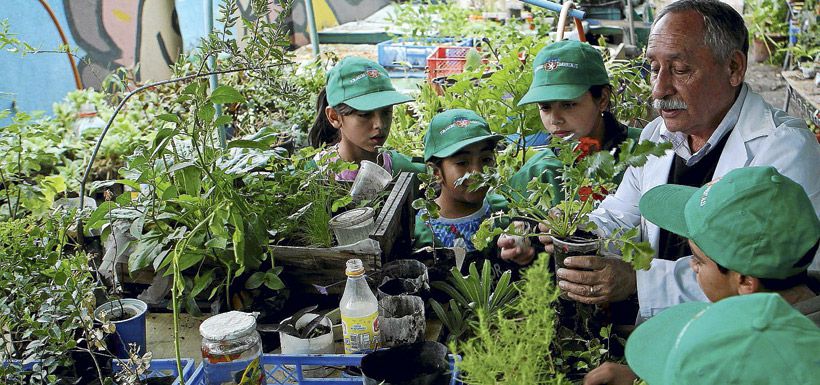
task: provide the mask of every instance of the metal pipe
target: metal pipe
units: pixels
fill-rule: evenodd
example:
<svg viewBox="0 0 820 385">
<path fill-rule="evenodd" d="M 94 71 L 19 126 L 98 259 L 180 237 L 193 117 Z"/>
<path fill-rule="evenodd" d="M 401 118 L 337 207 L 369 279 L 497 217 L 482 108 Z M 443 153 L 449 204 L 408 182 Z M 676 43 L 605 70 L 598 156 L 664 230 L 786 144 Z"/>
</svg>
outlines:
<svg viewBox="0 0 820 385">
<path fill-rule="evenodd" d="M 56 28 L 64 46 L 65 46 L 67 50 L 67 54 L 73 74 L 76 88 L 80 90 L 84 88 L 82 82 L 78 69 L 73 56 L 70 50 L 69 44 L 65 34 L 58 20 L 53 12 L 51 8 L 45 0 L 39 0 L 40 4 L 44 7 L 47 12 L 52 20 Z"/>
<path fill-rule="evenodd" d="M 209 34 L 214 30 L 213 14 L 213 0 L 205 0 L 205 12 L 207 32 Z M 225 126 L 221 127 L 217 127 L 217 132 L 219 143 L 222 148 L 226 148 L 226 139 Z M 218 86 L 218 75 L 214 73 L 209 78 L 209 86 L 212 93 Z M 216 71 L 216 57 L 212 55 L 208 59 L 208 64 L 210 71 Z M 222 115 L 222 104 L 215 104 L 215 117 L 218 117 Z"/>
<path fill-rule="evenodd" d="M 529 4 L 556 12 L 560 12 L 563 5 L 552 2 L 544 0 L 520 0 Z M 575 10 L 575 9 L 570 11 L 569 15 L 577 19 L 585 19 L 585 11 Z"/>
<path fill-rule="evenodd" d="M 306 10 L 306 14 L 308 27 L 312 49 L 314 56 L 318 57 L 320 53 L 319 41 L 315 18 L 313 7 L 312 0 L 304 0 Z"/>
</svg>

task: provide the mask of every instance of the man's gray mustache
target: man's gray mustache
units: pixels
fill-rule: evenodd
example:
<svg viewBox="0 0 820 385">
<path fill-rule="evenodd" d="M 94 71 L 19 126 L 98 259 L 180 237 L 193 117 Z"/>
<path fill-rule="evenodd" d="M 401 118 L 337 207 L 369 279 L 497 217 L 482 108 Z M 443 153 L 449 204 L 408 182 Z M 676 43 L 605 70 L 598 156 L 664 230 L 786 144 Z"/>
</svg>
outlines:
<svg viewBox="0 0 820 385">
<path fill-rule="evenodd" d="M 687 104 L 681 100 L 673 99 L 655 99 L 653 102 L 653 108 L 657 110 L 684 110 L 688 109 Z"/>
</svg>

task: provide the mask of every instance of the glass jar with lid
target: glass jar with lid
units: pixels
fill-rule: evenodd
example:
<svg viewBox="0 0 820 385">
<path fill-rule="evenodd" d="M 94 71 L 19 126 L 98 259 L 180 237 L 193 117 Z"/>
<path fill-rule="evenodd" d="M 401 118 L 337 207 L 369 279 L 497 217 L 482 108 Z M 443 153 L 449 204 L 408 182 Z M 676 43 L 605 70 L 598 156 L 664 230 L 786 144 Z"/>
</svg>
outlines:
<svg viewBox="0 0 820 385">
<path fill-rule="evenodd" d="M 246 368 L 255 360 L 261 360 L 262 350 L 261 338 L 256 329 L 256 320 L 254 314 L 235 311 L 231 311 L 210 317 L 200 325 L 200 333 L 203 337 L 201 349 L 206 382 L 209 385 L 231 385 L 239 383 Z M 258 370 L 259 381 L 254 383 L 262 384 L 264 377 L 263 371 Z M 261 368 L 261 362 L 258 362 L 256 367 Z"/>
</svg>

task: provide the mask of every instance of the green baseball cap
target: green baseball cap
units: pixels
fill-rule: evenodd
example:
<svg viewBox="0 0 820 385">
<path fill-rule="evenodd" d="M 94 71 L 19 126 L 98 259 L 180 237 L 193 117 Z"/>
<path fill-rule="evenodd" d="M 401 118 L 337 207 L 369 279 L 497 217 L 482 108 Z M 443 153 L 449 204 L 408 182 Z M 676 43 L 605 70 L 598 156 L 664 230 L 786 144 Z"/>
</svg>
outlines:
<svg viewBox="0 0 820 385">
<path fill-rule="evenodd" d="M 592 86 L 609 84 L 609 78 L 600 52 L 591 45 L 577 41 L 564 40 L 548 45 L 537 54 L 533 64 L 533 79 L 529 90 L 518 103 L 519 106 L 532 103 L 559 100 L 571 100 L 579 97 Z"/>
<path fill-rule="evenodd" d="M 449 157 L 465 147 L 478 142 L 487 140 L 498 141 L 503 137 L 492 133 L 487 122 L 475 112 L 467 109 L 451 109 L 433 116 L 424 139 L 424 162 L 429 161 L 432 157 L 443 158 Z"/>
<path fill-rule="evenodd" d="M 817 353 L 820 345 L 820 328 L 789 305 L 778 293 L 756 293 L 730 297 L 714 303 L 689 302 L 665 310 L 637 327 L 627 341 L 625 354 L 630 368 L 650 385 L 731 384 L 815 384 L 820 378 L 820 357 Z"/>
<path fill-rule="evenodd" d="M 678 185 L 661 185 L 650 190 L 641 197 L 639 207 L 642 216 L 662 228 L 691 240 L 709 257 L 721 266 L 739 273 L 759 278 L 782 279 L 793 276 L 807 269 L 812 259 L 800 260 L 820 239 L 820 223 L 810 200 L 801 186 L 778 172 L 774 167 L 751 167 L 732 170 L 721 179 L 708 183 L 700 188 Z"/>
<path fill-rule="evenodd" d="M 327 101 L 330 106 L 336 106 L 343 103 L 359 111 L 370 111 L 397 104 L 405 103 L 414 100 L 410 96 L 397 92 L 393 86 L 386 70 L 376 62 L 358 56 L 348 56 L 341 60 L 328 72 L 326 81 Z"/>
</svg>

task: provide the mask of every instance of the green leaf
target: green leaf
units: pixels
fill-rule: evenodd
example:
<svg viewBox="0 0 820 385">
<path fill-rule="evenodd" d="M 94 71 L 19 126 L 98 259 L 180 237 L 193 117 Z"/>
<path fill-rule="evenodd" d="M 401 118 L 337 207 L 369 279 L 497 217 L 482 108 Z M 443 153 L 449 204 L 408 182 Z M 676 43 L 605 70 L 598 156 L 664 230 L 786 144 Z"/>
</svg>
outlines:
<svg viewBox="0 0 820 385">
<path fill-rule="evenodd" d="M 97 208 L 86 221 L 86 228 L 91 229 L 100 228 L 104 224 L 108 222 L 107 217 L 110 211 L 117 208 L 117 203 L 110 201 L 108 201 L 103 203 L 99 206 Z"/>
<path fill-rule="evenodd" d="M 227 85 L 223 85 L 216 88 L 212 93 L 210 97 L 211 102 L 218 104 L 224 104 L 231 103 L 244 102 L 245 98 L 235 89 Z"/>
<path fill-rule="evenodd" d="M 218 127 L 220 127 L 228 124 L 233 122 L 233 116 L 229 115 L 221 115 L 215 120 L 214 125 Z"/>
<path fill-rule="evenodd" d="M 180 120 L 178 116 L 174 114 L 161 114 L 157 116 L 157 119 L 162 120 L 167 122 L 179 124 Z"/>
<path fill-rule="evenodd" d="M 248 148 L 264 150 L 269 150 L 270 146 L 266 144 L 251 140 L 237 139 L 229 142 L 226 148 Z"/>
<path fill-rule="evenodd" d="M 221 237 L 214 237 L 207 241 L 204 246 L 208 248 L 214 248 L 223 250 L 227 248 L 227 238 L 226 238 L 219 236 Z"/>
<path fill-rule="evenodd" d="M 211 122 L 216 112 L 214 106 L 210 104 L 204 104 L 197 109 L 197 117 L 201 120 L 205 122 Z"/>
<path fill-rule="evenodd" d="M 213 282 L 214 274 L 214 269 L 208 269 L 205 273 L 201 275 L 197 275 L 194 279 L 194 284 L 190 294 L 191 297 L 195 297 L 206 288 Z"/>
<path fill-rule="evenodd" d="M 240 265 L 244 265 L 245 251 L 245 240 L 244 238 L 245 232 L 237 228 L 233 233 L 232 238 L 234 249 L 235 262 Z"/>
<path fill-rule="evenodd" d="M 285 286 L 284 284 L 277 274 L 273 271 L 268 271 L 265 275 L 265 285 L 272 290 L 282 290 Z"/>
<path fill-rule="evenodd" d="M 181 271 L 183 271 L 197 264 L 203 260 L 204 254 L 197 252 L 186 252 L 180 256 L 179 261 L 179 267 Z"/>
<path fill-rule="evenodd" d="M 245 283 L 245 288 L 250 290 L 259 288 L 266 280 L 266 273 L 262 272 L 255 272 L 249 277 Z"/>
</svg>

